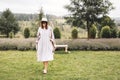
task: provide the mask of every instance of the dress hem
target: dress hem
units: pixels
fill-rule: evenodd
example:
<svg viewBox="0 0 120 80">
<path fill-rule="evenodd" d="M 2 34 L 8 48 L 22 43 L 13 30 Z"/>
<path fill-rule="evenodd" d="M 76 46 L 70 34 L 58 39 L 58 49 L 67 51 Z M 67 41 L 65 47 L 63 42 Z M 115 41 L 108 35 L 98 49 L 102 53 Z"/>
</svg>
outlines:
<svg viewBox="0 0 120 80">
<path fill-rule="evenodd" d="M 49 61 L 53 61 L 55 59 L 51 60 L 47 60 L 41 61 L 43 60 L 37 60 L 37 62 L 42 62 Z"/>
</svg>

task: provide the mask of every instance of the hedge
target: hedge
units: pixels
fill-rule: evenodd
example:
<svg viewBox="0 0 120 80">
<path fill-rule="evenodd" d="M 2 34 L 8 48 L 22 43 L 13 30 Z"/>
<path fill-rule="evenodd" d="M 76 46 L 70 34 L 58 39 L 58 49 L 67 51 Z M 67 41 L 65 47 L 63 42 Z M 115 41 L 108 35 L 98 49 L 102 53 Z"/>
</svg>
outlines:
<svg viewBox="0 0 120 80">
<path fill-rule="evenodd" d="M 62 45 L 66 44 L 68 45 L 68 49 L 71 50 L 93 50 L 97 51 L 104 50 L 120 50 L 120 40 L 118 39 L 88 39 L 90 40 L 84 39 L 65 39 L 67 40 L 63 39 L 65 40 L 60 39 L 56 39 L 56 44 L 60 44 L 60 45 L 64 44 Z M 29 50 L 36 50 L 35 45 L 35 40 L 37 39 L 33 38 L 23 39 L 18 39 L 12 38 L 14 39 L 7 38 L 9 39 L 3 38 L 5 39 L 0 39 L 0 50 L 22 50 L 20 51 Z M 62 50 L 65 48 L 58 48 L 55 50 Z"/>
<path fill-rule="evenodd" d="M 19 39 L 17 38 L 18 39 L 15 38 L 11 39 L 7 38 L 9 39 L 5 38 L 4 39 L 0 39 L 0 50 L 22 50 L 20 51 L 29 50 L 35 50 L 35 39 L 31 38 L 25 39 Z"/>
</svg>

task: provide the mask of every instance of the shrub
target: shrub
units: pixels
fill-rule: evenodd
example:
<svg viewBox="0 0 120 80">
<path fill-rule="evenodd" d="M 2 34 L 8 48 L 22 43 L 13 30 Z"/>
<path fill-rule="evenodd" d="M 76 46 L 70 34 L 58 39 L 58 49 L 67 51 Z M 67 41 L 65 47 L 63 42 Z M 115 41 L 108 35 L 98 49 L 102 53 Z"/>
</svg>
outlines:
<svg viewBox="0 0 120 80">
<path fill-rule="evenodd" d="M 60 39 L 61 38 L 61 34 L 59 28 L 56 27 L 53 31 L 54 33 L 54 35 L 56 39 Z"/>
<path fill-rule="evenodd" d="M 14 33 L 12 32 L 9 33 L 9 38 L 13 38 L 14 37 Z"/>
<path fill-rule="evenodd" d="M 72 32 L 72 37 L 73 39 L 77 39 L 78 37 L 78 33 L 77 29 L 73 29 Z"/>
<path fill-rule="evenodd" d="M 117 38 L 117 31 L 114 27 L 112 30 L 111 28 L 111 38 Z"/>
<path fill-rule="evenodd" d="M 28 50 L 30 50 L 30 46 L 27 44 L 22 44 L 17 46 L 17 50 L 23 51 Z"/>
<path fill-rule="evenodd" d="M 25 38 L 29 38 L 30 34 L 30 32 L 29 28 L 25 28 L 24 32 L 24 36 Z"/>
<path fill-rule="evenodd" d="M 0 50 L 17 50 L 17 45 L 16 44 L 18 43 L 14 41 L 16 40 L 12 39 L 10 39 L 6 38 L 8 39 L 1 39 L 0 42 Z"/>
<path fill-rule="evenodd" d="M 94 38 L 93 39 L 96 37 L 97 29 L 95 25 L 93 24 L 91 28 L 90 29 L 90 38 Z"/>
<path fill-rule="evenodd" d="M 120 40 L 118 39 L 88 39 L 90 40 L 84 39 L 71 39 L 65 40 L 57 39 L 55 40 L 57 45 L 63 45 L 67 44 L 68 45 L 68 49 L 71 50 L 120 50 Z M 35 50 L 36 48 L 35 49 L 36 45 L 35 43 L 36 39 L 35 38 L 21 39 L 16 39 L 18 38 L 11 39 L 7 38 L 6 40 L 5 38 L 3 39 L 4 38 L 0 39 L 0 50 L 22 50 L 20 51 L 29 50 Z M 61 49 L 63 50 L 64 48 L 58 48 L 55 50 L 61 50 Z"/>
<path fill-rule="evenodd" d="M 118 38 L 120 38 L 120 30 L 118 33 Z"/>
<path fill-rule="evenodd" d="M 88 39 L 90 40 L 84 39 L 70 39 L 72 40 L 68 39 L 70 40 L 56 40 L 56 43 L 59 44 L 67 44 L 68 45 L 68 49 L 71 50 L 93 50 L 97 51 L 106 50 L 120 50 L 120 45 L 119 47 L 120 43 L 120 40 L 118 39 Z M 60 48 L 57 48 L 58 51 Z"/>
<path fill-rule="evenodd" d="M 111 37 L 111 33 L 110 28 L 109 26 L 104 26 L 101 31 L 101 37 L 104 38 L 110 38 Z"/>
</svg>

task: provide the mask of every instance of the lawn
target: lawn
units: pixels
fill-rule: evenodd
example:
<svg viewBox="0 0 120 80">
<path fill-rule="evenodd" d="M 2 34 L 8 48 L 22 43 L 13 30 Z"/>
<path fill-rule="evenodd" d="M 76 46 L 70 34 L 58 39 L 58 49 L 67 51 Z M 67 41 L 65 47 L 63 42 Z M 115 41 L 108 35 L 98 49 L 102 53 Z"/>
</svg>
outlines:
<svg viewBox="0 0 120 80">
<path fill-rule="evenodd" d="M 67 54 L 65 52 L 61 51 L 56 51 L 55 54 L 55 60 L 49 63 L 49 69 L 48 74 L 42 74 L 43 64 L 38 62 L 36 62 L 36 52 L 34 51 L 0 51 L 0 80 L 120 80 L 120 52 L 118 51 L 79 51 L 71 51 L 71 53 Z"/>
</svg>

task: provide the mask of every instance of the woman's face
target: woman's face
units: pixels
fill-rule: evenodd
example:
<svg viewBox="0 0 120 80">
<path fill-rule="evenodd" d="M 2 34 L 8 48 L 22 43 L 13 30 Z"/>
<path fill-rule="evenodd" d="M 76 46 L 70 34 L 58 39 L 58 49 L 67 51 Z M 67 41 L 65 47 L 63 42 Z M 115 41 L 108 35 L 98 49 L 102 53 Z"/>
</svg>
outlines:
<svg viewBox="0 0 120 80">
<path fill-rule="evenodd" d="M 43 27 L 44 27 L 48 24 L 46 22 L 42 22 Z"/>
</svg>

